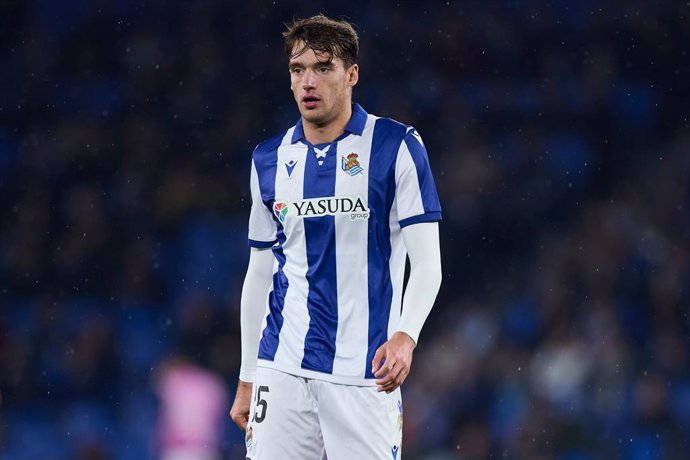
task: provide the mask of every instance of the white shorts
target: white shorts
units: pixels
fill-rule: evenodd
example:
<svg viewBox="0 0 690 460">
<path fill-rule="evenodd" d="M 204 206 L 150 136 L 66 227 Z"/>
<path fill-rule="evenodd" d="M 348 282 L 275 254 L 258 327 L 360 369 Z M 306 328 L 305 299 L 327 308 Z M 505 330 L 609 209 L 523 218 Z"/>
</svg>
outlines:
<svg viewBox="0 0 690 460">
<path fill-rule="evenodd" d="M 400 460 L 402 435 L 402 402 L 399 388 L 389 394 L 377 392 L 376 387 L 365 387 L 337 384 L 320 380 L 300 377 L 271 369 L 259 367 L 253 387 L 253 396 L 246 436 L 247 458 L 251 460 Z"/>
</svg>

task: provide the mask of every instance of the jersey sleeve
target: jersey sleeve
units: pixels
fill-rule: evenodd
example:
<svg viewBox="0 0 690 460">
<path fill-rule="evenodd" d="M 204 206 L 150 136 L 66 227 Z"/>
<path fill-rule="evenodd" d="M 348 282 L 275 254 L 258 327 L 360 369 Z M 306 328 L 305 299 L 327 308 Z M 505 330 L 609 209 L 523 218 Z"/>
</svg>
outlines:
<svg viewBox="0 0 690 460">
<path fill-rule="evenodd" d="M 263 201 L 259 182 L 258 175 L 254 161 L 252 160 L 250 179 L 251 198 L 252 202 L 249 221 L 249 225 L 248 238 L 249 246 L 257 248 L 271 248 L 277 241 L 276 231 L 277 229 L 271 213 Z"/>
<path fill-rule="evenodd" d="M 430 167 L 427 152 L 420 136 L 413 128 L 408 128 L 399 148 L 395 171 L 396 189 L 395 199 L 399 224 L 401 228 L 415 223 L 440 221 L 442 219 L 440 202 Z"/>
</svg>

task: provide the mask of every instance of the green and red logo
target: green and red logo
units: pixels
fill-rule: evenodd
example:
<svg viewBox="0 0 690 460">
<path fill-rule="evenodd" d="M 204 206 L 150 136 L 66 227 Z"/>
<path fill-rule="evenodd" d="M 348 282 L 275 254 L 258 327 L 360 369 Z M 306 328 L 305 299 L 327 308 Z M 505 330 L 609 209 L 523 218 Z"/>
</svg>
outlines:
<svg viewBox="0 0 690 460">
<path fill-rule="evenodd" d="M 286 216 L 288 212 L 288 204 L 284 202 L 275 202 L 273 208 L 274 213 L 276 217 L 282 224 L 285 220 Z"/>
</svg>

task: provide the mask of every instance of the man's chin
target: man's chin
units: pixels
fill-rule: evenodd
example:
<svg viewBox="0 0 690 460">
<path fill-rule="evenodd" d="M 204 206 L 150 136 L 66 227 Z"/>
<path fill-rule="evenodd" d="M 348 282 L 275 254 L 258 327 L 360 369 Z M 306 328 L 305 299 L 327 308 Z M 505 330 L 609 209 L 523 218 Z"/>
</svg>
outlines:
<svg viewBox="0 0 690 460">
<path fill-rule="evenodd" d="M 301 110 L 301 115 L 304 120 L 310 123 L 318 126 L 326 124 L 327 120 L 323 115 L 324 114 L 317 113 L 313 110 Z"/>
</svg>

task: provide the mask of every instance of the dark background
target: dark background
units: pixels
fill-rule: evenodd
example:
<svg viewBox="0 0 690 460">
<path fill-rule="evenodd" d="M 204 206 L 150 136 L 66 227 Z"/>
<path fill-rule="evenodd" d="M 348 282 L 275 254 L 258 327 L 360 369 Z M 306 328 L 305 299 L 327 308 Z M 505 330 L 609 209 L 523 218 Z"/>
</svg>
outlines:
<svg viewBox="0 0 690 460">
<path fill-rule="evenodd" d="M 152 390 L 152 372 L 170 356 L 184 356 L 223 378 L 233 394 L 239 366 L 239 296 L 247 258 L 248 179 L 250 154 L 256 143 L 293 125 L 299 115 L 291 95 L 281 36 L 285 21 L 319 12 L 353 20 L 361 37 L 360 78 L 354 97 L 367 111 L 415 126 L 425 140 L 443 206 L 442 241 L 444 283 L 416 350 L 413 371 L 404 386 L 406 460 L 487 459 L 683 459 L 690 448 L 689 296 L 690 270 L 689 191 L 690 155 L 690 7 L 688 2 L 626 0 L 413 2 L 377 1 L 275 1 L 271 2 L 98 0 L 0 0 L 0 460 L 158 458 L 152 435 L 160 405 Z M 242 458 L 243 434 L 225 419 L 220 450 L 224 459 Z"/>
</svg>

